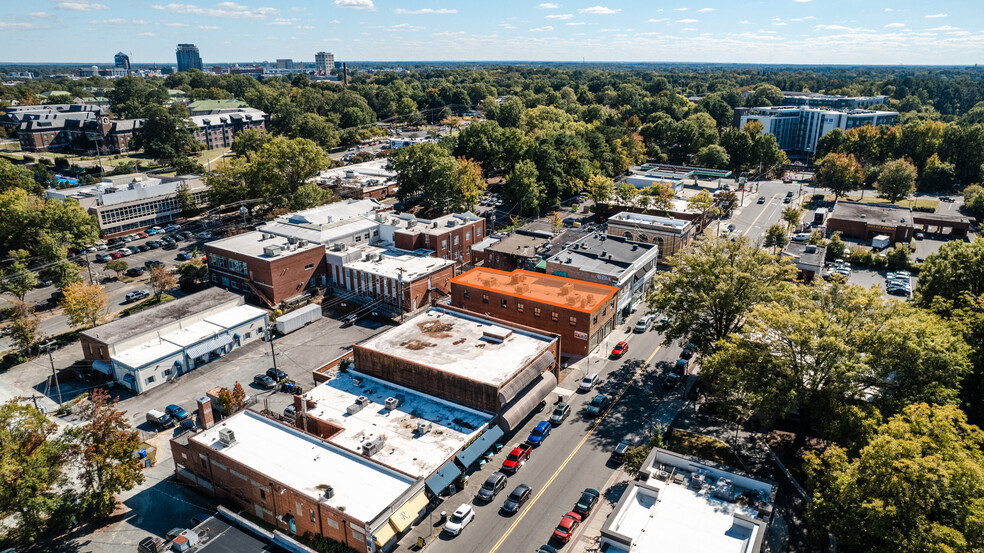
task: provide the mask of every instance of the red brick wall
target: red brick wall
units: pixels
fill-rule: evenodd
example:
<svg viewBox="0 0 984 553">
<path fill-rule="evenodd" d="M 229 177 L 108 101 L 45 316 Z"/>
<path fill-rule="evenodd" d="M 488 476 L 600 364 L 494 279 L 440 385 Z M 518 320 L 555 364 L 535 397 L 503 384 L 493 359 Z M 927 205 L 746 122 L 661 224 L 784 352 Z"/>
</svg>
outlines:
<svg viewBox="0 0 984 553">
<path fill-rule="evenodd" d="M 221 277 L 225 276 L 239 284 L 239 290 L 231 289 L 240 293 L 251 292 L 244 284 L 244 280 L 251 280 L 256 289 L 260 291 L 274 304 L 301 294 L 307 288 L 310 278 L 315 278 L 316 285 L 320 285 L 320 276 L 325 275 L 327 271 L 324 247 L 316 247 L 297 252 L 288 252 L 269 259 L 243 255 L 233 251 L 207 244 L 205 250 L 209 257 L 216 254 L 225 258 L 246 262 L 248 273 L 244 275 L 210 265 L 210 271 L 220 279 L 212 283 L 222 287 Z M 306 265 L 314 265 L 313 269 L 305 270 Z"/>
<path fill-rule="evenodd" d="M 470 249 L 472 245 L 483 240 L 486 236 L 484 218 L 479 220 L 454 227 L 440 227 L 431 230 L 435 233 L 411 232 L 394 232 L 394 242 L 396 247 L 405 250 L 427 249 L 434 250 L 433 256 L 441 258 L 453 260 L 460 263 L 471 263 L 473 258 Z"/>
<path fill-rule="evenodd" d="M 83 357 L 85 361 L 91 364 L 92 361 L 99 360 L 110 364 L 110 355 L 108 346 L 107 346 L 84 335 L 80 335 L 80 342 L 83 352 Z"/>
</svg>

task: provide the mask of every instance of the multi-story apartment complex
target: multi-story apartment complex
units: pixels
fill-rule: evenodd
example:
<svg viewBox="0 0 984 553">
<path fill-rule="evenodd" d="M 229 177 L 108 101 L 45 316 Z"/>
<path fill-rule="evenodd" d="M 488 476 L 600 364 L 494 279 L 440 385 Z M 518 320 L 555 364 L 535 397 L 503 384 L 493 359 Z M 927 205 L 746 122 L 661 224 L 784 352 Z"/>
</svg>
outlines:
<svg viewBox="0 0 984 553">
<path fill-rule="evenodd" d="M 191 116 L 191 120 L 196 126 L 195 139 L 207 149 L 225 148 L 231 147 L 236 133 L 242 130 L 249 129 L 265 130 L 266 114 L 258 109 L 248 107 L 235 109 L 235 111 L 223 110 L 216 114 Z"/>
<path fill-rule="evenodd" d="M 833 95 L 805 92 L 797 92 L 783 91 L 783 105 L 792 106 L 799 106 L 850 110 L 870 107 L 877 105 L 887 105 L 889 97 L 884 95 L 851 97 L 839 95 Z"/>
<path fill-rule="evenodd" d="M 334 72 L 334 57 L 331 52 L 317 52 L 315 58 L 315 68 L 317 72 L 327 75 Z"/>
<path fill-rule="evenodd" d="M 775 135 L 779 146 L 792 157 L 807 157 L 814 154 L 820 138 L 835 128 L 846 130 L 867 125 L 893 125 L 897 120 L 898 112 L 863 110 L 858 109 L 845 111 L 807 107 L 781 106 L 751 108 L 740 116 L 741 129 L 750 121 L 759 121 L 763 126 L 763 132 Z"/>
<path fill-rule="evenodd" d="M 177 67 L 178 72 L 188 71 L 190 69 L 195 69 L 202 70 L 203 65 L 199 50 L 197 46 L 193 44 L 178 44 L 176 49 Z"/>
<path fill-rule="evenodd" d="M 69 198 L 77 200 L 83 208 L 95 216 L 105 237 L 109 237 L 170 222 L 180 217 L 181 207 L 177 192 L 182 189 L 187 189 L 197 204 L 204 205 L 207 200 L 207 187 L 199 176 L 191 175 L 172 177 L 160 177 L 137 173 L 135 174 L 106 176 L 101 182 L 90 186 L 47 191 L 47 198 L 64 200 Z"/>
<path fill-rule="evenodd" d="M 31 120 L 38 120 L 77 119 L 82 120 L 97 119 L 103 115 L 108 115 L 108 110 L 102 106 L 96 105 L 64 104 L 44 104 L 42 105 L 12 106 L 5 109 L 0 121 L 5 132 L 10 136 L 16 136 L 22 123 Z"/>
</svg>

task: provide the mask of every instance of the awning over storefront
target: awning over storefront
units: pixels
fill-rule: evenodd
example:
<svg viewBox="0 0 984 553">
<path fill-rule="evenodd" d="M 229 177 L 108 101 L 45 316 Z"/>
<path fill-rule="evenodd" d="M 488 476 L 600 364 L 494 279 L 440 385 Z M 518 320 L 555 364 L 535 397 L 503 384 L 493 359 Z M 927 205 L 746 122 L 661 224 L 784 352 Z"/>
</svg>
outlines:
<svg viewBox="0 0 984 553">
<path fill-rule="evenodd" d="M 94 360 L 92 363 L 92 368 L 98 371 L 107 375 L 113 375 L 113 369 L 111 365 L 102 361 Z"/>
<path fill-rule="evenodd" d="M 558 382 L 552 372 L 544 372 L 541 377 L 532 383 L 515 399 L 500 412 L 499 426 L 506 430 L 512 430 L 556 387 Z"/>
<path fill-rule="evenodd" d="M 461 464 L 461 466 L 466 468 L 471 465 L 500 438 L 504 435 L 504 431 L 498 427 L 492 427 L 488 429 L 470 445 L 456 456 L 457 461 Z"/>
<path fill-rule="evenodd" d="M 209 339 L 204 342 L 198 344 L 187 349 L 186 353 L 190 358 L 195 359 L 203 356 L 211 352 L 227 346 L 233 343 L 233 339 L 230 335 L 223 334 Z"/>
<path fill-rule="evenodd" d="M 388 519 L 382 526 L 373 533 L 373 537 L 380 546 L 387 544 L 397 533 Z"/>
<path fill-rule="evenodd" d="M 426 482 L 426 486 L 434 495 L 438 495 L 444 490 L 457 478 L 461 475 L 461 470 L 452 460 L 435 472 Z"/>
<path fill-rule="evenodd" d="M 393 514 L 389 520 L 393 527 L 399 532 L 403 532 L 419 515 L 429 502 L 425 494 L 421 489 L 420 493 L 403 505 L 400 510 Z"/>
<path fill-rule="evenodd" d="M 511 401 L 525 388 L 532 382 L 538 378 L 547 368 L 553 365 L 555 359 L 553 353 L 548 351 L 543 354 L 523 370 L 511 380 L 501 387 L 498 395 L 499 403 L 503 406 Z"/>
</svg>

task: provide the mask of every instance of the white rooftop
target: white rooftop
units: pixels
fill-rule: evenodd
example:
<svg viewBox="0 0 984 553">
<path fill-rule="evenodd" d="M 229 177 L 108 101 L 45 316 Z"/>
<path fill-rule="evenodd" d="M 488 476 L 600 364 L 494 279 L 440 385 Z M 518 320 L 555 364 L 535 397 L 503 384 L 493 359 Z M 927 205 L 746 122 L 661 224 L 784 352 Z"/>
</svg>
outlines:
<svg viewBox="0 0 984 553">
<path fill-rule="evenodd" d="M 384 449 L 374 455 L 372 459 L 404 472 L 422 477 L 427 477 L 481 432 L 491 419 L 490 415 L 355 372 L 342 373 L 305 393 L 303 397 L 317 403 L 317 407 L 307 410 L 312 416 L 344 428 L 342 432 L 330 438 L 331 442 L 354 451 L 361 451 L 362 443 L 378 436 L 385 437 Z M 347 409 L 361 396 L 367 397 L 371 403 L 355 414 L 348 414 Z M 401 396 L 401 404 L 393 412 L 385 408 L 385 402 L 388 398 Z M 426 434 L 418 435 L 416 431 L 419 422 L 430 422 L 433 428 Z M 354 383 L 361 377 L 361 384 Z"/>
<path fill-rule="evenodd" d="M 397 176 L 397 172 L 386 168 L 390 159 L 384 158 L 330 169 L 320 172 L 318 176 L 319 181 L 324 181 L 337 178 L 342 179 L 361 176 L 370 177 L 376 177 L 384 179 L 392 178 Z"/>
<path fill-rule="evenodd" d="M 410 253 L 371 246 L 364 246 L 358 250 L 364 254 L 361 259 L 346 262 L 344 267 L 387 278 L 398 279 L 401 268 L 403 272 L 403 281 L 408 282 L 427 275 L 446 267 L 454 265 L 454 261 L 425 255 L 431 250 L 418 250 L 419 253 Z M 379 255 L 369 260 L 369 254 Z M 334 252 L 329 252 L 328 256 L 330 261 Z"/>
<path fill-rule="evenodd" d="M 316 500 L 322 499 L 325 486 L 331 486 L 334 490 L 333 498 L 324 502 L 335 508 L 344 507 L 345 512 L 358 520 L 370 521 L 413 485 L 415 479 L 382 466 L 365 457 L 345 450 L 298 430 L 246 409 L 189 439 L 204 445 Z M 230 447 L 221 443 L 218 432 L 223 429 L 231 429 L 235 435 L 235 441 Z"/>
<path fill-rule="evenodd" d="M 671 227 L 678 231 L 692 224 L 690 221 L 666 217 L 627 212 L 621 212 L 609 218 L 609 222 L 645 225 L 650 226 L 658 226 Z"/>
<path fill-rule="evenodd" d="M 551 344 L 553 338 L 512 327 L 491 322 L 479 317 L 434 307 L 398 326 L 359 345 L 363 347 L 487 384 L 499 386 L 532 361 Z M 501 343 L 483 336 L 487 331 L 512 333 Z"/>
<path fill-rule="evenodd" d="M 264 249 L 270 246 L 278 246 L 282 249 L 281 257 L 314 248 L 325 248 L 319 241 L 311 241 L 305 246 L 290 243 L 289 238 L 257 231 L 252 231 L 207 243 L 210 246 L 245 255 L 260 258 L 273 259 L 264 253 Z M 265 233 L 269 238 L 264 238 Z"/>
</svg>

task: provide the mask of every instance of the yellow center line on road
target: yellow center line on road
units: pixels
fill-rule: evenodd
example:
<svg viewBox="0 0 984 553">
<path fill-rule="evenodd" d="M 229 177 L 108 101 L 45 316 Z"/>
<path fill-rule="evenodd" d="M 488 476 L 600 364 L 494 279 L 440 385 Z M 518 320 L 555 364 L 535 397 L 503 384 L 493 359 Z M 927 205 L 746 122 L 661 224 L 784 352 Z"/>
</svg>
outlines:
<svg viewBox="0 0 984 553">
<path fill-rule="evenodd" d="M 595 431 L 639 375 L 648 365 L 652 359 L 661 348 L 664 343 L 660 343 L 649 357 L 635 373 L 626 386 L 618 395 L 603 415 L 597 419 L 593 425 L 575 448 L 553 474 L 546 483 L 523 510 L 489 552 L 494 553 L 501 547 L 503 543 L 511 534 L 544 493 Z"/>
<path fill-rule="evenodd" d="M 767 207 L 762 210 L 759 214 L 753 221 L 749 227 L 742 235 L 743 237 L 747 235 L 752 229 L 759 219 L 768 209 L 771 205 L 771 201 L 776 198 L 776 194 L 773 194 L 770 198 L 766 204 Z"/>
</svg>

